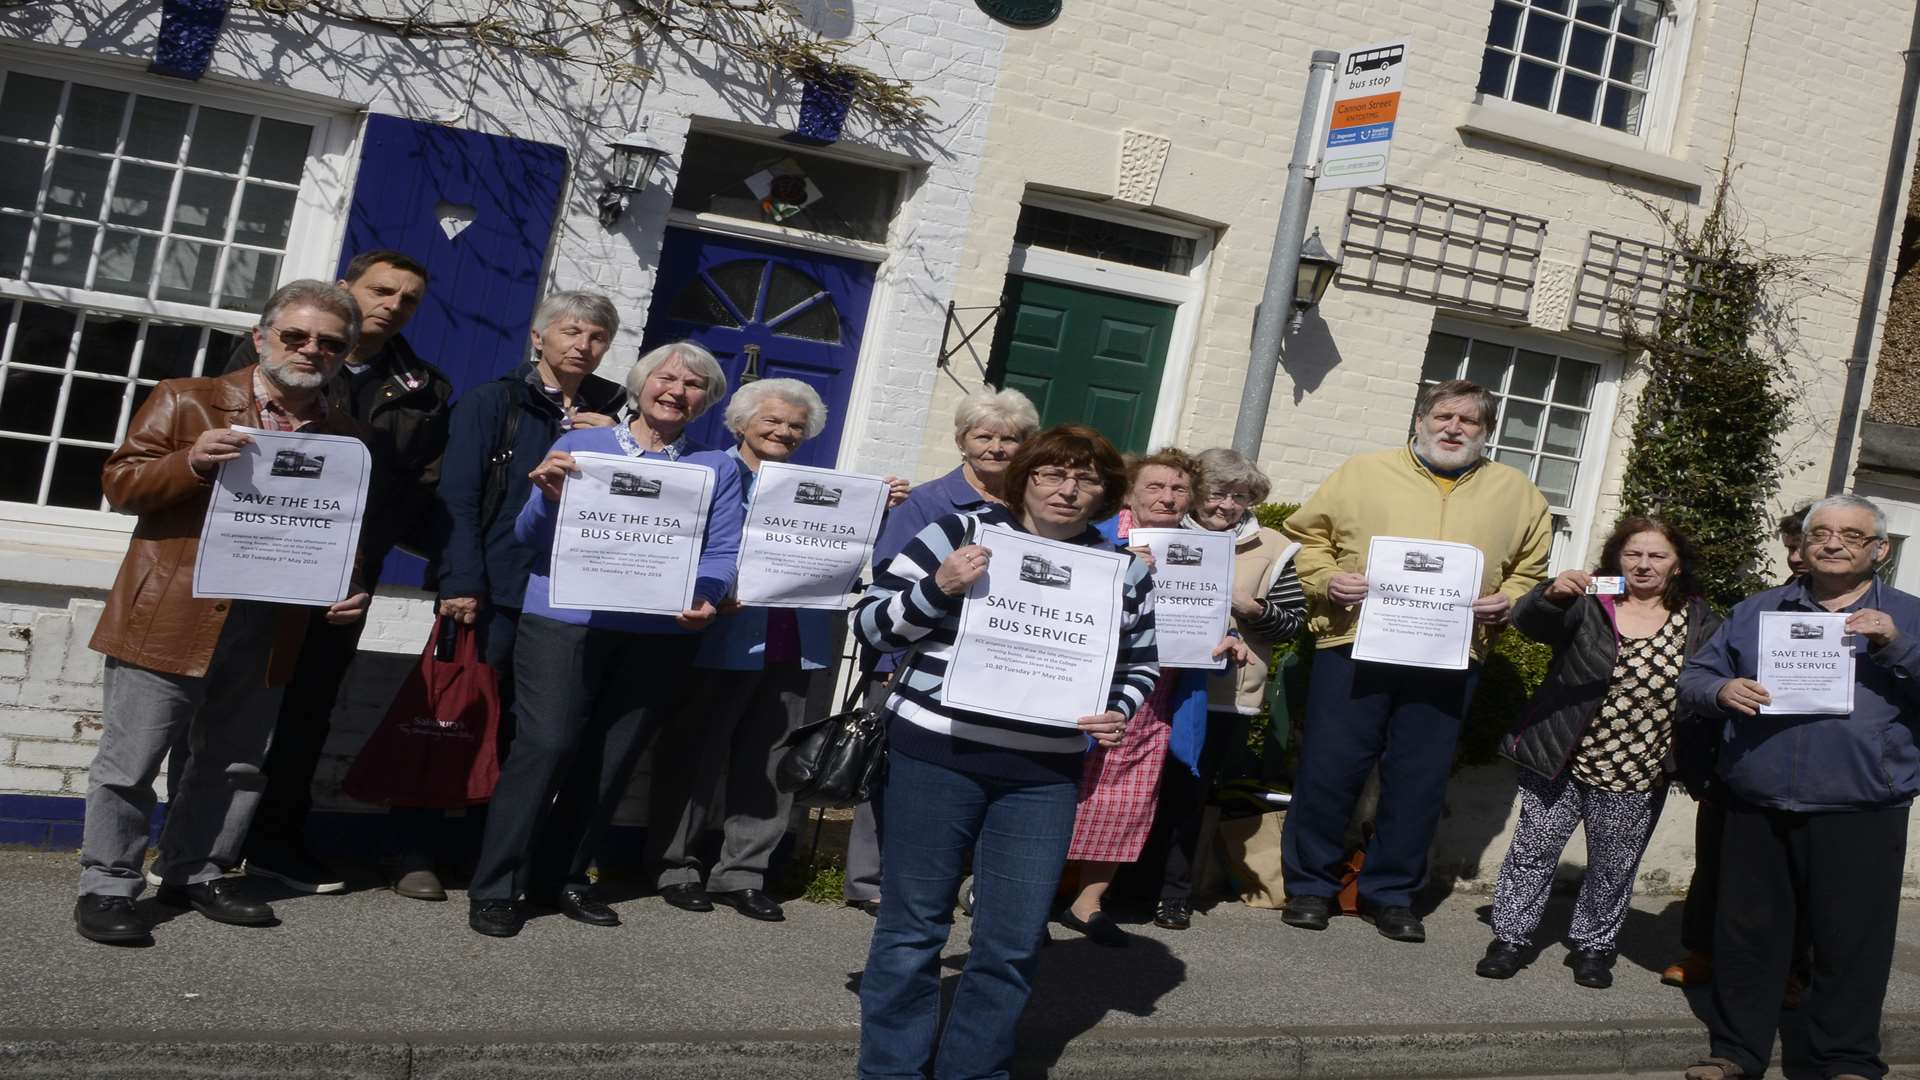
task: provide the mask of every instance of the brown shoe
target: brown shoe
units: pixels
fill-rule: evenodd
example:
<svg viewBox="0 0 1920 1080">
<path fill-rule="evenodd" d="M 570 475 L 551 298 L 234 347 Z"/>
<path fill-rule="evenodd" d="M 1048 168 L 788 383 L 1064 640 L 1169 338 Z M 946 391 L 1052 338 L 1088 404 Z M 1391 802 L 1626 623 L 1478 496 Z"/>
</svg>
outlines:
<svg viewBox="0 0 1920 1080">
<path fill-rule="evenodd" d="M 448 897 L 443 885 L 434 870 L 427 868 L 407 870 L 396 877 L 392 886 L 394 892 L 403 897 L 423 901 L 446 901 Z"/>
<path fill-rule="evenodd" d="M 1681 987 L 1706 985 L 1712 982 L 1712 960 L 1710 954 L 1690 951 L 1684 958 L 1668 966 L 1662 973 L 1661 982 L 1670 986 Z"/>
</svg>

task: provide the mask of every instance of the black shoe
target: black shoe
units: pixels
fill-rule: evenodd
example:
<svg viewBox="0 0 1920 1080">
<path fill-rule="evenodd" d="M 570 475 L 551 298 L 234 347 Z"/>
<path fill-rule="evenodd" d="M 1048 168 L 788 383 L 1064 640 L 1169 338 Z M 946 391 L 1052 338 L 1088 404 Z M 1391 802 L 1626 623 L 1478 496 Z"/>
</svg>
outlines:
<svg viewBox="0 0 1920 1080">
<path fill-rule="evenodd" d="M 1328 929 L 1333 913 L 1332 898 L 1303 894 L 1289 897 L 1282 912 L 1282 921 L 1287 925 L 1316 931 Z"/>
<path fill-rule="evenodd" d="M 876 898 L 863 900 L 846 900 L 847 906 L 858 910 L 871 917 L 877 918 L 880 911 L 881 901 Z"/>
<path fill-rule="evenodd" d="M 538 898 L 535 902 L 540 906 L 554 910 L 575 921 L 594 926 L 611 927 L 621 925 L 620 917 L 606 904 L 597 898 L 588 886 L 568 886 L 553 896 Z"/>
<path fill-rule="evenodd" d="M 752 919 L 767 922 L 780 922 L 786 920 L 781 906 L 761 890 L 748 888 L 739 890 L 713 892 L 707 895 L 710 901 L 730 907 Z"/>
<path fill-rule="evenodd" d="M 1381 906 L 1371 913 L 1379 934 L 1392 940 L 1411 943 L 1423 943 L 1425 939 L 1424 925 L 1420 918 L 1407 906 Z"/>
<path fill-rule="evenodd" d="M 1109 918 L 1104 911 L 1096 911 L 1089 919 L 1083 920 L 1075 916 L 1070 906 L 1061 910 L 1057 921 L 1068 928 L 1078 931 L 1098 945 L 1109 947 L 1127 947 L 1130 936 Z"/>
<path fill-rule="evenodd" d="M 176 907 L 190 907 L 213 921 L 240 926 L 264 926 L 276 924 L 277 919 L 271 906 L 266 902 L 247 895 L 248 887 L 243 879 L 219 878 L 208 881 L 184 886 L 165 886 L 156 893 L 157 902 Z"/>
<path fill-rule="evenodd" d="M 659 891 L 661 897 L 670 905 L 685 911 L 702 913 L 713 911 L 712 899 L 702 884 L 698 881 L 662 887 Z"/>
<path fill-rule="evenodd" d="M 1191 925 L 1191 907 L 1187 901 L 1175 899 L 1163 899 L 1158 902 L 1153 924 L 1162 928 L 1172 930 L 1188 930 Z"/>
<path fill-rule="evenodd" d="M 1574 980 L 1580 986 L 1596 989 L 1608 989 L 1613 983 L 1612 967 L 1615 961 L 1615 953 L 1611 950 L 1587 949 L 1576 949 L 1571 953 L 1569 962 L 1573 968 Z"/>
<path fill-rule="evenodd" d="M 1521 947 L 1505 941 L 1495 939 L 1489 943 L 1484 957 L 1476 964 L 1475 973 L 1482 978 L 1503 980 L 1513 977 L 1525 964 L 1525 953 Z"/>
<path fill-rule="evenodd" d="M 274 880 L 297 892 L 312 894 L 342 893 L 346 887 L 343 877 L 303 851 L 292 848 L 274 848 L 249 855 L 240 867 L 245 874 Z"/>
<path fill-rule="evenodd" d="M 146 945 L 152 943 L 150 928 L 136 913 L 133 898 L 88 893 L 79 897 L 75 907 L 74 916 L 78 934 L 90 940 L 109 945 Z"/>
<path fill-rule="evenodd" d="M 523 926 L 524 916 L 517 903 L 509 900 L 470 900 L 469 926 L 476 932 L 486 936 L 503 938 L 516 936 Z"/>
</svg>

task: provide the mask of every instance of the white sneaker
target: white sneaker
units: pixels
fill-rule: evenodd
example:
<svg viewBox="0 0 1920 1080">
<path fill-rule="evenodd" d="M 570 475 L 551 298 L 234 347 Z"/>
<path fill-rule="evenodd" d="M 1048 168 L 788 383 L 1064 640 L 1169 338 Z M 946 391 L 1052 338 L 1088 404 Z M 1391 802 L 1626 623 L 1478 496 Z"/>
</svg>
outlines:
<svg viewBox="0 0 1920 1080">
<path fill-rule="evenodd" d="M 150 867 L 144 873 L 144 877 L 147 884 L 154 888 L 158 888 L 162 886 L 164 882 L 160 874 Z"/>
</svg>

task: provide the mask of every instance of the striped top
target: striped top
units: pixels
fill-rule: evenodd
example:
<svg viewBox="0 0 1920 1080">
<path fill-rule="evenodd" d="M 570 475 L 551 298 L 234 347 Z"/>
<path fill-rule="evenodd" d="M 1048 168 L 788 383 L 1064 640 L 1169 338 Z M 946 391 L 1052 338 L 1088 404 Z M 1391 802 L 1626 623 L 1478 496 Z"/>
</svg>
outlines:
<svg viewBox="0 0 1920 1080">
<path fill-rule="evenodd" d="M 958 628 L 962 598 L 945 594 L 935 583 L 935 572 L 952 552 L 967 543 L 968 520 L 1028 532 L 1003 506 L 991 505 L 969 514 L 946 514 L 926 526 L 881 571 L 854 611 L 853 629 L 865 646 L 886 653 L 913 652 L 901 658 L 885 708 L 892 750 L 955 769 L 1017 783 L 1077 782 L 1088 737 L 1076 730 L 990 716 L 945 706 L 942 691 Z M 1121 640 L 1107 707 L 1131 719 L 1159 679 L 1150 577 L 1145 562 L 1135 557 L 1128 565 L 1122 587 Z M 1106 540 L 1091 527 L 1070 543 L 1105 548 Z"/>
</svg>

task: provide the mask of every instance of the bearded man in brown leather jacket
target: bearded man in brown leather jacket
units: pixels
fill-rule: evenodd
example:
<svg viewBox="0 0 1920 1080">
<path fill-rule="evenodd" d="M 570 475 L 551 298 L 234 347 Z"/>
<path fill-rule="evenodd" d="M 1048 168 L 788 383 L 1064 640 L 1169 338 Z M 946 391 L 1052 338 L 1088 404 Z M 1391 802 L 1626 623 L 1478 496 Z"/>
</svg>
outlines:
<svg viewBox="0 0 1920 1080">
<path fill-rule="evenodd" d="M 302 279 L 274 292 L 253 335 L 262 363 L 218 378 L 172 379 L 158 384 L 103 469 L 103 490 L 113 509 L 138 515 L 133 537 L 90 647 L 106 655 L 104 729 L 89 778 L 76 926 L 83 937 L 109 944 L 150 944 L 150 928 L 133 906 L 145 883 L 142 869 L 158 771 L 176 737 L 187 731 L 192 747 L 189 765 L 172 794 L 155 868 L 163 882 L 157 899 L 236 926 L 272 924 L 272 907 L 246 894 L 243 880 L 224 876 L 236 861 L 262 786 L 260 766 L 277 717 L 280 689 L 296 658 L 309 615 L 301 606 L 193 597 L 194 564 L 215 473 L 252 440 L 232 426 L 359 436 L 351 418 L 329 414 L 322 389 L 353 348 L 361 318 L 351 295 L 334 284 Z M 326 611 L 328 621 L 347 623 L 363 618 L 369 596 L 358 590 Z"/>
</svg>

